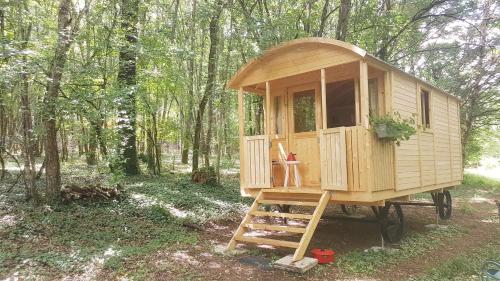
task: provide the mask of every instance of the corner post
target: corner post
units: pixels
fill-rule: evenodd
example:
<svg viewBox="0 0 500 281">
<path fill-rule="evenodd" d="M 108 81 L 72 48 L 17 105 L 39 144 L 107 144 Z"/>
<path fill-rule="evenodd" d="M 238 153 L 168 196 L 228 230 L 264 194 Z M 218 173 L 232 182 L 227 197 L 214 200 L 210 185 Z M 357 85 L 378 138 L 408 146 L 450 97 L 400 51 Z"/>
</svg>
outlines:
<svg viewBox="0 0 500 281">
<path fill-rule="evenodd" d="M 321 128 L 324 129 L 328 128 L 327 127 L 327 115 L 326 96 L 326 86 L 325 69 L 321 69 L 321 97 L 322 111 L 321 109 L 322 115 L 322 124 Z"/>
<path fill-rule="evenodd" d="M 243 93 L 243 89 L 242 86 L 239 90 L 238 95 L 238 102 L 239 130 L 240 152 L 240 183 L 241 185 L 244 181 L 244 144 L 243 140 L 244 136 L 244 130 L 245 130 L 244 126 L 245 122 L 244 101 Z"/>
<path fill-rule="evenodd" d="M 265 84 L 266 88 L 265 96 L 266 104 L 266 108 L 265 121 L 266 127 L 265 134 L 269 136 L 272 134 L 271 121 L 271 99 L 270 86 L 270 82 L 268 81 L 267 80 Z"/>
<path fill-rule="evenodd" d="M 360 112 L 361 120 L 360 120 L 363 127 L 368 128 L 369 126 L 369 104 L 368 81 L 368 67 L 366 62 L 361 60 L 360 63 L 360 77 L 359 81 L 360 85 Z"/>
<path fill-rule="evenodd" d="M 392 113 L 392 71 L 388 71 L 384 73 L 384 92 L 385 110 L 384 114 Z"/>
</svg>

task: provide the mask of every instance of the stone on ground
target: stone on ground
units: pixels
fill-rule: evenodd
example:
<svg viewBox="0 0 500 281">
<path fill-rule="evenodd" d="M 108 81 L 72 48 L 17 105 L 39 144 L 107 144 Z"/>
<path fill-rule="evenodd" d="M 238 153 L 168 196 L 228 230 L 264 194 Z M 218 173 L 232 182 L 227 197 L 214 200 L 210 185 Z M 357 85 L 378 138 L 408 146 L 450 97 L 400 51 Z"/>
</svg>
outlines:
<svg viewBox="0 0 500 281">
<path fill-rule="evenodd" d="M 424 226 L 427 228 L 430 229 L 445 229 L 449 226 L 445 225 L 431 224 L 429 224 Z"/>
<path fill-rule="evenodd" d="M 276 268 L 294 272 L 303 273 L 314 267 L 314 266 L 318 264 L 318 260 L 313 258 L 307 257 L 305 257 L 301 260 L 294 262 L 293 261 L 293 255 L 288 255 L 274 262 L 273 265 Z"/>
<path fill-rule="evenodd" d="M 249 251 L 245 249 L 239 249 L 227 250 L 227 245 L 217 244 L 218 245 L 214 245 L 214 252 L 217 254 L 228 256 L 232 256 L 244 254 L 245 253 Z"/>
</svg>

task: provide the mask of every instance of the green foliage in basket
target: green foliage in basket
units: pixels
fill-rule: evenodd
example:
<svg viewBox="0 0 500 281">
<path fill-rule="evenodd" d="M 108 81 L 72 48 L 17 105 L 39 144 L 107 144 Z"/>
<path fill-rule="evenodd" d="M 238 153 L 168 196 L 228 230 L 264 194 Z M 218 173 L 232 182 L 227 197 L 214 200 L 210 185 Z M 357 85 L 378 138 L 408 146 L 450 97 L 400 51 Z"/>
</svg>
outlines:
<svg viewBox="0 0 500 281">
<path fill-rule="evenodd" d="M 398 112 L 396 112 L 392 114 L 388 114 L 381 116 L 374 116 L 370 117 L 370 123 L 375 132 L 379 138 L 395 142 L 399 146 L 401 141 L 407 140 L 416 133 L 415 124 L 415 118 L 402 118 Z"/>
</svg>

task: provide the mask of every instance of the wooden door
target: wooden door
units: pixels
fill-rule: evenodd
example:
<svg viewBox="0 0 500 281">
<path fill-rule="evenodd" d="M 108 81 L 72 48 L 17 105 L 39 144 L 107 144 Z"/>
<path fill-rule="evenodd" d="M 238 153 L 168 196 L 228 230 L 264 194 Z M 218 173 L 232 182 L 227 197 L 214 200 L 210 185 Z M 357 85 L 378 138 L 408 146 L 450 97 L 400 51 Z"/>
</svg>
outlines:
<svg viewBox="0 0 500 281">
<path fill-rule="evenodd" d="M 321 126 L 320 86 L 319 83 L 313 83 L 291 88 L 288 89 L 288 142 L 289 152 L 295 153 L 298 161 L 300 161 L 299 167 L 300 175 L 302 179 L 301 183 L 303 187 L 320 187 L 320 163 L 319 146 L 318 131 Z"/>
</svg>

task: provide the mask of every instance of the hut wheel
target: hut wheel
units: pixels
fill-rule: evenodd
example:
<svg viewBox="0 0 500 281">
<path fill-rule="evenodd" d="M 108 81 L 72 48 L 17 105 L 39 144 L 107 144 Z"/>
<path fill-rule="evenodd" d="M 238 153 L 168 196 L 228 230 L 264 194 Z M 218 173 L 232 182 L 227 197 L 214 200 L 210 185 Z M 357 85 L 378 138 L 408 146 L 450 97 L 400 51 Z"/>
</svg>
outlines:
<svg viewBox="0 0 500 281">
<path fill-rule="evenodd" d="M 445 220 L 450 218 L 451 217 L 452 209 L 452 201 L 450 192 L 447 189 L 446 191 L 438 193 L 437 198 L 437 205 L 439 216 L 441 219 Z"/>
<path fill-rule="evenodd" d="M 346 215 L 350 216 L 356 214 L 358 212 L 359 208 L 357 205 L 349 205 L 341 204 L 341 208 L 343 213 Z"/>
<path fill-rule="evenodd" d="M 404 224 L 402 208 L 399 204 L 388 203 L 385 207 L 380 208 L 379 213 L 379 218 L 381 230 L 381 233 L 384 239 L 385 240 L 391 243 L 398 242 L 402 238 L 403 234 Z"/>
</svg>

